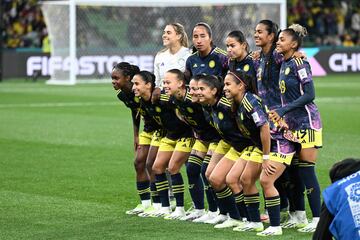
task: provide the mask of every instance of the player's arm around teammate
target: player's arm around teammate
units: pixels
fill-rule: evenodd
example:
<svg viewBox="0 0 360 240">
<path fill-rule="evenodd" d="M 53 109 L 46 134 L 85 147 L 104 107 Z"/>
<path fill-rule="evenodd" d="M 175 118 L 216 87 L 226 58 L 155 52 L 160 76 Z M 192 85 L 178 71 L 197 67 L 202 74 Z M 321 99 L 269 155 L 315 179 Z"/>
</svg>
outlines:
<svg viewBox="0 0 360 240">
<path fill-rule="evenodd" d="M 204 157 L 201 168 L 201 175 L 204 186 L 206 196 L 208 204 L 208 212 L 201 217 L 194 220 L 194 222 L 203 223 L 209 223 L 218 216 L 218 206 L 214 190 L 208 180 L 206 176 L 206 172 L 212 158 L 215 153 L 215 151 L 221 140 L 221 138 L 217 131 L 212 124 L 208 114 L 202 106 L 202 115 L 207 123 L 203 124 L 208 126 L 205 131 L 207 136 L 210 140 L 210 142 L 207 153 Z M 198 93 L 199 91 L 198 86 L 198 82 L 202 76 L 198 75 L 193 77 L 190 81 L 189 86 L 189 95 L 191 96 L 194 103 L 200 103 Z M 224 155 L 221 155 L 220 160 Z"/>
<path fill-rule="evenodd" d="M 270 20 L 261 20 L 256 26 L 254 36 L 256 46 L 261 48 L 260 58 L 258 60 L 254 61 L 257 69 L 257 80 L 258 94 L 267 108 L 271 110 L 281 107 L 281 95 L 279 87 L 279 75 L 281 64 L 284 59 L 283 55 L 276 51 L 276 44 L 278 37 L 278 28 L 277 24 Z M 289 180 L 283 175 L 275 182 L 275 186 L 279 193 L 280 197 L 280 208 L 283 209 L 289 206 L 291 211 L 288 220 L 283 224 L 286 228 L 290 225 L 294 227 L 298 224 L 302 224 L 303 220 L 306 219 L 303 190 L 304 188 L 300 178 L 299 179 L 298 174 L 288 173 L 285 174 L 290 177 L 291 184 L 286 184 Z M 270 120 L 270 128 L 272 139 L 272 146 L 278 145 L 277 149 L 276 147 L 271 150 L 287 157 L 283 159 L 291 162 L 291 165 L 295 165 L 292 161 L 292 156 L 295 150 L 290 145 L 289 141 L 285 139 L 277 124 Z M 286 186 L 292 186 L 296 186 L 296 190 L 287 188 Z M 286 192 L 295 194 L 283 194 Z M 291 197 L 295 198 L 287 201 Z"/>
<path fill-rule="evenodd" d="M 167 95 L 171 96 L 171 98 L 176 107 L 176 111 L 181 117 L 192 129 L 196 138 L 196 140 L 187 163 L 187 172 L 189 183 L 189 191 L 196 209 L 191 214 L 181 219 L 186 220 L 192 220 L 201 216 L 205 213 L 204 208 L 204 190 L 202 186 L 201 173 L 201 169 L 204 158 L 207 154 L 211 142 L 211 147 L 220 140 L 220 137 L 212 126 L 206 121 L 202 107 L 197 101 L 197 96 L 195 96 L 194 91 L 187 89 L 185 77 L 183 73 L 177 69 L 172 69 L 165 74 L 164 85 L 164 89 Z M 195 185 L 200 182 L 201 189 Z M 192 83 L 192 87 L 194 87 L 195 80 Z"/>
<path fill-rule="evenodd" d="M 277 50 L 284 55 L 285 60 L 281 66 L 279 82 L 279 86 L 281 94 L 282 106 L 269 112 L 269 117 L 275 121 L 279 121 L 283 117 L 289 129 L 284 136 L 293 141 L 295 145 L 301 146 L 299 157 L 299 173 L 305 185 L 309 203 L 313 216 L 313 221 L 303 228 L 298 230 L 301 232 L 313 232 L 318 222 L 320 213 L 320 189 L 314 168 L 317 158 L 318 148 L 322 147 L 322 125 L 319 110 L 313 101 L 315 97 L 315 92 L 312 78 L 310 65 L 307 61 L 300 58 L 293 57 L 294 52 L 298 50 L 301 46 L 303 37 L 307 35 L 306 29 L 298 24 L 294 24 L 280 33 L 277 45 Z"/>
<path fill-rule="evenodd" d="M 190 154 L 191 149 L 194 142 L 193 136 L 190 128 L 180 120 L 177 117 L 168 96 L 164 93 L 161 94 L 159 104 L 151 104 L 151 96 L 155 83 L 155 79 L 154 75 L 146 71 L 142 71 L 133 77 L 133 88 L 135 95 L 141 97 L 141 103 L 147 106 L 147 110 L 149 113 L 167 132 L 166 136 L 162 138 L 158 152 L 154 163 L 152 169 L 155 173 L 156 183 L 156 187 L 162 203 L 162 208 L 155 214 L 152 216 L 167 217 L 171 214 L 168 192 L 169 187 L 165 172 L 167 166 L 170 173 L 173 185 L 174 196 L 176 200 L 176 207 L 175 212 L 184 212 L 184 183 L 180 172 L 180 168 L 187 159 Z"/>
<path fill-rule="evenodd" d="M 246 148 L 252 145 L 251 140 L 243 136 L 237 126 L 236 121 L 231 110 L 231 103 L 226 98 L 222 96 L 222 81 L 216 77 L 212 76 L 203 76 L 198 83 L 199 91 L 199 98 L 202 105 L 209 106 L 213 123 L 221 136 L 231 148 L 227 152 L 223 158 L 219 161 L 213 170 L 210 175 L 209 180 L 215 191 L 218 198 L 220 211 L 222 211 L 221 208 L 225 206 L 226 212 L 231 217 L 224 222 L 215 226 L 215 228 L 222 228 L 235 227 L 241 224 L 239 211 L 235 202 L 235 198 L 231 189 L 226 184 L 226 176 L 238 159 L 246 152 Z M 246 161 L 242 161 L 244 167 Z"/>
</svg>

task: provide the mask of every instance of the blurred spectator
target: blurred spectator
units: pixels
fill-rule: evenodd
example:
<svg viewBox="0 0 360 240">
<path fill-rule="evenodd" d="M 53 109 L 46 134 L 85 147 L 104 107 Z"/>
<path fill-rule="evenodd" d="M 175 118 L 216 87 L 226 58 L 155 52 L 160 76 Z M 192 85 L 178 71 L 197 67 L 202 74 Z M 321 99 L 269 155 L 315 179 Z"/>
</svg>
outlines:
<svg viewBox="0 0 360 240">
<path fill-rule="evenodd" d="M 299 23 L 307 28 L 310 34 L 309 38 L 305 44 L 305 46 L 320 46 L 324 45 L 335 46 L 359 46 L 360 38 L 360 3 L 355 0 L 327 0 L 329 1 L 321 0 L 312 1 L 296 0 L 290 0 L 288 3 L 288 25 L 295 23 Z"/>
<path fill-rule="evenodd" d="M 351 36 L 349 34 L 345 34 L 344 37 L 343 46 L 348 47 L 353 47 L 355 45 L 353 41 L 352 40 Z"/>
<path fill-rule="evenodd" d="M 359 15 L 360 9 L 356 9 L 358 10 L 355 10 L 352 16 L 351 23 L 351 28 L 357 36 L 359 35 L 360 31 L 360 13 Z"/>
<path fill-rule="evenodd" d="M 46 27 L 42 13 L 40 7 L 37 3 L 39 1 L 33 0 L 1 0 L 1 6 L 3 10 L 3 14 L 2 19 L 4 28 L 2 34 L 5 49 L 6 48 L 32 47 L 41 48 L 44 38 L 47 37 Z"/>
<path fill-rule="evenodd" d="M 44 31 L 44 38 L 42 40 L 42 51 L 45 53 L 50 53 L 50 49 L 51 50 L 49 37 L 46 31 L 46 28 Z"/>
<path fill-rule="evenodd" d="M 135 8 L 104 8 L 106 20 L 111 31 L 111 21 L 125 23 L 121 27 L 125 29 L 125 34 L 117 28 L 116 37 L 105 34 L 102 39 L 96 38 L 83 28 L 90 27 L 97 34 L 103 34 L 103 30 L 97 24 L 89 23 L 78 26 L 80 30 L 76 40 L 79 47 L 99 46 L 100 42 L 105 46 L 128 43 L 133 47 L 148 47 L 151 42 L 159 43 L 164 25 L 169 22 L 179 22 L 183 23 L 187 31 L 191 31 L 194 23 L 201 21 L 208 22 L 213 28 L 215 33 L 229 31 L 239 27 L 252 29 L 257 23 L 256 17 L 257 5 L 249 5 L 241 8 L 230 5 L 219 5 L 212 7 L 151 8 L 144 7 Z M 312 1 L 300 0 L 288 0 L 288 25 L 298 23 L 306 27 L 309 33 L 309 37 L 303 46 L 360 46 L 360 0 L 316 0 Z M 41 48 L 48 52 L 49 47 L 42 44 L 49 45 L 49 39 L 41 10 L 38 4 L 39 0 L 1 0 L 0 6 L 3 10 L 2 23 L 3 23 L 2 36 L 5 48 L 13 48 L 30 47 Z M 223 34 L 214 34 L 214 42 L 221 44 L 224 38 Z M 246 36 L 251 43 L 253 39 L 252 34 Z M 85 11 L 89 11 L 90 7 L 83 7 Z M 83 9 L 79 8 L 79 15 Z M 95 13 L 99 10 L 94 7 Z M 100 22 L 105 20 L 98 18 Z"/>
</svg>

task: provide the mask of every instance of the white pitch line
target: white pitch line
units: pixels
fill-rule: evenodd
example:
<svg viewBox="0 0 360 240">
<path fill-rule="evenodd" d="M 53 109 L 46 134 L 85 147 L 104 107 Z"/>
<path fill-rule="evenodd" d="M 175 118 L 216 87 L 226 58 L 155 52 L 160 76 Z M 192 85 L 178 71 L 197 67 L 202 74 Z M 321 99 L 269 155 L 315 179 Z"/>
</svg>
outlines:
<svg viewBox="0 0 360 240">
<path fill-rule="evenodd" d="M 91 106 L 110 106 L 119 104 L 120 103 L 115 101 L 113 102 L 68 102 L 48 103 L 38 103 L 18 104 L 0 104 L 0 108 L 18 108 L 16 107 L 23 108 L 29 108 L 27 107 L 34 108 L 38 108 L 57 107 L 72 107 Z"/>
</svg>

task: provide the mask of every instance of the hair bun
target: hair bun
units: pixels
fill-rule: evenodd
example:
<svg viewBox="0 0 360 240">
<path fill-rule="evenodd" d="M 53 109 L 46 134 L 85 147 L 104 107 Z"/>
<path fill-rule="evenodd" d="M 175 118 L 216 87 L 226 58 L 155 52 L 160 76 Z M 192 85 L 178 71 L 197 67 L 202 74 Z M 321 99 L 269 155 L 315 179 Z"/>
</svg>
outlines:
<svg viewBox="0 0 360 240">
<path fill-rule="evenodd" d="M 306 28 L 302 26 L 299 24 L 293 24 L 288 27 L 288 28 L 293 30 L 295 32 L 301 37 L 303 37 L 307 36 L 308 33 Z"/>
</svg>

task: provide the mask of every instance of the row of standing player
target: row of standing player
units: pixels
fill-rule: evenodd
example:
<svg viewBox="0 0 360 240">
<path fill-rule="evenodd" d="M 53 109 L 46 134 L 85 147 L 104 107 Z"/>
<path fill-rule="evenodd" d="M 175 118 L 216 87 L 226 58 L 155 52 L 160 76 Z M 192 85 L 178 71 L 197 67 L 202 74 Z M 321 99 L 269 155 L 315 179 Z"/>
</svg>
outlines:
<svg viewBox="0 0 360 240">
<path fill-rule="evenodd" d="M 135 166 L 137 173 L 137 188 L 143 204 L 130 213 L 144 212 L 139 216 L 148 216 L 147 212 L 159 208 L 151 216 L 164 216 L 169 219 L 185 219 L 216 224 L 215 228 L 232 227 L 239 231 L 259 231 L 259 235 L 282 235 L 280 224 L 280 196 L 274 185 L 275 180 L 282 176 L 287 166 L 291 182 L 286 179 L 284 185 L 293 187 L 290 192 L 290 219 L 282 226 L 287 227 L 301 227 L 300 231 L 311 232 L 316 228 L 320 206 L 320 191 L 314 169 L 316 158 L 316 149 L 321 146 L 321 124 L 319 114 L 313 101 L 314 91 L 309 64 L 304 59 L 292 57 L 298 48 L 305 33 L 301 26 L 295 26 L 282 31 L 277 42 L 278 32 L 277 25 L 268 20 L 263 20 L 256 26 L 255 35 L 256 46 L 261 47 L 260 56 L 255 59 L 248 54 L 248 46 L 241 32 L 235 31 L 229 34 L 226 40 L 228 54 L 213 45 L 211 28 L 206 23 L 198 23 L 193 30 L 193 44 L 197 51 L 190 56 L 187 52 L 187 36 L 181 24 L 171 24 L 166 26 L 163 36 L 163 41 L 166 48 L 157 55 L 155 61 L 156 85 L 164 83 L 165 91 L 159 93 L 155 85 L 155 76 L 126 63 L 121 63 L 114 67 L 112 76 L 114 87 L 119 90 L 118 97 L 133 110 L 134 128 L 134 140 L 138 135 L 138 112 L 143 115 L 145 122 L 144 131 L 135 142 L 136 154 Z M 184 184 L 179 170 L 186 161 L 190 193 L 196 209 L 186 217 L 183 207 Z M 271 226 L 263 231 L 259 213 L 259 194 L 254 182 L 259 178 L 263 189 Z M 170 171 L 177 207 L 174 212 L 170 212 L 168 197 L 168 185 L 165 174 L 166 167 Z M 313 216 L 312 222 L 308 223 L 306 218 L 302 193 L 305 186 Z M 222 82 L 213 76 L 224 76 L 229 69 L 225 79 L 225 92 L 226 98 L 222 96 Z M 208 201 L 209 211 L 205 215 L 203 183 Z M 290 166 L 291 160 L 297 150 L 300 160 Z M 191 78 L 189 91 L 185 89 L 185 78 Z M 166 129 L 167 133 L 157 131 L 152 137 L 149 133 L 159 128 Z M 157 95 L 160 100 L 152 105 L 150 97 Z M 189 128 L 184 122 L 191 126 L 196 135 L 194 139 Z M 149 188 L 151 189 L 153 204 L 149 209 L 150 199 Z M 137 96 L 132 96 L 132 88 Z M 174 112 L 174 103 L 178 109 Z M 183 121 L 178 121 L 177 114 Z M 208 76 L 197 76 L 204 73 Z M 218 207 L 221 214 L 216 213 Z M 203 120 L 197 116 L 204 116 Z M 248 222 L 238 221 L 244 219 Z"/>
</svg>

